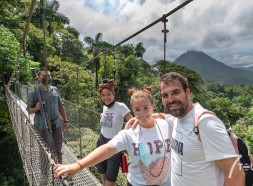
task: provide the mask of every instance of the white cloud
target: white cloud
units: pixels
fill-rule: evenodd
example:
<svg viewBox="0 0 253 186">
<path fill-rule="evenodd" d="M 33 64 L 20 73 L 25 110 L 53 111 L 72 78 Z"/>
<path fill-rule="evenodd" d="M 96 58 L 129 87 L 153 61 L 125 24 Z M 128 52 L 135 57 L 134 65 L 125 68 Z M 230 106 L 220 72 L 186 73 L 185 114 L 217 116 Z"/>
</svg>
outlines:
<svg viewBox="0 0 253 186">
<path fill-rule="evenodd" d="M 170 31 L 167 35 L 166 52 L 166 58 L 172 60 L 188 50 L 194 49 L 202 51 L 214 57 L 218 60 L 232 66 L 236 66 L 240 65 L 247 66 L 253 66 L 253 45 L 251 44 L 253 40 L 252 30 L 253 30 L 253 0 L 238 1 L 224 0 L 223 1 L 217 0 L 207 1 L 199 0 L 195 0 L 168 17 L 167 27 Z M 66 15 L 71 20 L 71 26 L 75 27 L 81 34 L 81 39 L 85 36 L 89 36 L 93 37 L 99 32 L 103 33 L 103 40 L 112 43 L 114 38 L 114 44 L 119 42 L 138 31 L 159 18 L 173 9 L 184 1 L 180 0 L 92 0 L 94 1 L 86 0 L 59 0 L 60 4 L 60 11 Z M 163 27 L 162 21 L 129 41 L 127 42 L 135 44 L 139 42 L 143 42 L 146 52 L 143 57 L 150 62 L 159 59 L 163 59 L 163 35 L 161 31 Z"/>
</svg>

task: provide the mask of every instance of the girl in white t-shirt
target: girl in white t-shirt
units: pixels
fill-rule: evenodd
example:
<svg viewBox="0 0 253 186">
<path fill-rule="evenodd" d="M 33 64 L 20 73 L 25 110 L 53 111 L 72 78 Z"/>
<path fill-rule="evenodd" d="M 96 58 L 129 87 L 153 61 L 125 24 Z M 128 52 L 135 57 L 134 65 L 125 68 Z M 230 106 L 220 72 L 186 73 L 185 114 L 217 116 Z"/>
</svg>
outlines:
<svg viewBox="0 0 253 186">
<path fill-rule="evenodd" d="M 127 106 L 123 103 L 115 101 L 115 93 L 114 89 L 116 88 L 117 84 L 111 79 L 105 79 L 99 86 L 98 90 L 100 95 L 100 98 L 103 104 L 103 112 L 101 115 L 100 123 L 101 125 L 101 133 L 97 142 L 97 147 L 105 144 L 109 141 L 121 131 L 123 127 L 124 119 L 127 121 L 132 118 L 130 111 Z M 97 172 L 101 174 L 101 178 L 104 185 L 109 186 L 114 186 L 117 179 L 118 174 L 120 165 L 121 157 L 121 151 L 111 157 L 95 165 Z"/>
<path fill-rule="evenodd" d="M 152 116 L 154 108 L 154 100 L 149 87 L 144 87 L 143 90 L 130 89 L 129 93 L 131 96 L 130 104 L 132 109 L 139 124 L 135 129 L 131 128 L 127 130 L 122 130 L 111 140 L 107 144 L 103 145 L 96 149 L 83 159 L 71 165 L 55 165 L 55 171 L 58 177 L 64 174 L 68 174 L 73 177 L 78 172 L 85 168 L 89 167 L 102 161 L 123 150 L 127 151 L 130 157 L 131 161 L 129 168 L 129 172 L 127 176 L 128 186 L 160 185 L 166 186 L 170 186 L 170 154 L 169 131 L 169 127 L 166 121 L 161 119 L 154 119 Z"/>
</svg>

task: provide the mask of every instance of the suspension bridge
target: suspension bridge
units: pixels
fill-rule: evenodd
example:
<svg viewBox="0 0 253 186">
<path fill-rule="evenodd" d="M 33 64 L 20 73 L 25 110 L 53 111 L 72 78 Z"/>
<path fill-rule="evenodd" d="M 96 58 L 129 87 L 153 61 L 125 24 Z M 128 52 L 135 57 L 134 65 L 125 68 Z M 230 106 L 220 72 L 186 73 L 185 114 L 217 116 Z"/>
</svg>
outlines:
<svg viewBox="0 0 253 186">
<path fill-rule="evenodd" d="M 33 124 L 33 116 L 29 115 L 26 109 L 27 99 L 29 93 L 32 89 L 24 85 L 12 83 L 10 87 L 5 86 L 5 92 L 6 96 L 12 123 L 16 136 L 21 157 L 23 162 L 23 166 L 30 186 L 31 185 L 85 185 L 89 186 L 93 185 L 101 185 L 100 181 L 87 169 L 85 169 L 76 175 L 72 180 L 67 177 L 56 181 L 53 169 L 53 162 L 56 162 L 56 157 L 50 152 L 49 148 L 37 132 Z M 63 154 L 63 163 L 66 164 L 74 163 L 78 160 L 77 156 L 67 147 L 68 142 L 75 141 L 79 141 L 72 149 L 77 152 L 83 148 L 81 138 L 85 135 L 85 143 L 89 144 L 94 143 L 94 139 L 90 131 L 94 125 L 94 123 L 99 123 L 99 114 L 80 107 L 65 100 L 65 105 L 71 124 L 71 129 L 64 137 L 64 141 L 62 150 Z M 78 122 L 82 119 L 82 125 Z M 82 111 L 82 115 L 78 114 Z"/>
<path fill-rule="evenodd" d="M 100 182 L 91 171 L 95 168 L 85 169 L 77 174 L 74 178 L 70 178 L 66 175 L 55 181 L 55 176 L 53 168 L 57 159 L 35 129 L 33 121 L 33 116 L 28 114 L 27 109 L 28 95 L 32 90 L 32 88 L 19 84 L 16 72 L 18 73 L 19 61 L 22 51 L 26 51 L 22 47 L 24 46 L 29 26 L 36 0 L 32 0 L 28 18 L 24 30 L 22 41 L 23 45 L 21 44 L 16 63 L 8 85 L 5 85 L 5 93 L 13 127 L 14 129 L 24 169 L 29 185 L 35 186 L 58 185 L 75 185 L 98 186 L 102 184 Z M 95 140 L 98 138 L 99 130 L 99 124 L 100 114 L 85 108 L 83 108 L 76 104 L 71 103 L 65 100 L 64 104 L 71 126 L 68 132 L 64 133 L 64 141 L 62 149 L 63 157 L 63 164 L 68 164 L 76 162 L 80 158 L 85 156 L 96 147 Z M 171 15 L 189 3 L 194 0 L 188 0 L 163 16 L 132 35 L 105 51 L 100 53 L 93 58 L 80 65 L 84 65 L 92 61 L 100 56 L 109 52 L 134 37 L 160 22 L 164 22 L 164 28 L 162 31 L 164 34 L 164 63 L 165 61 L 165 54 L 166 34 L 168 31 L 166 28 L 167 17 Z M 43 22 L 44 39 L 45 41 L 45 31 L 44 24 Z M 44 42 L 45 57 L 46 55 L 46 46 Z"/>
</svg>

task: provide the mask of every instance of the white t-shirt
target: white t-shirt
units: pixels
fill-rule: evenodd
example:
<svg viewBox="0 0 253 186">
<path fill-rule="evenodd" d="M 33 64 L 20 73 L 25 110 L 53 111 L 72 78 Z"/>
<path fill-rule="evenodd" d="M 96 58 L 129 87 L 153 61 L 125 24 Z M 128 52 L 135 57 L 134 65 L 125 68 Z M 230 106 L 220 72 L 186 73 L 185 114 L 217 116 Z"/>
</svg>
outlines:
<svg viewBox="0 0 253 186">
<path fill-rule="evenodd" d="M 174 186 L 224 186 L 224 175 L 215 162 L 215 160 L 219 160 L 237 156 L 233 147 L 230 139 L 227 133 L 224 125 L 220 119 L 215 116 L 211 114 L 204 114 L 200 117 L 199 122 L 199 130 L 201 141 L 198 140 L 197 135 L 193 132 L 194 122 L 194 115 L 203 109 L 198 103 L 194 107 L 184 118 L 180 119 L 171 119 L 171 117 L 166 118 L 169 125 L 173 127 L 171 145 L 172 150 L 171 151 L 171 167 L 171 184 Z"/>
<path fill-rule="evenodd" d="M 116 135 L 117 135 L 120 130 L 122 130 L 125 115 L 130 112 L 130 111 L 127 106 L 124 103 L 116 102 L 115 103 L 112 107 L 109 108 L 105 106 L 103 106 L 103 112 L 100 120 L 101 128 L 101 132 L 103 136 L 109 139 L 111 139 Z"/>
<path fill-rule="evenodd" d="M 170 186 L 170 152 L 169 131 L 169 127 L 166 121 L 161 119 L 157 119 L 157 125 L 151 128 L 145 128 L 138 126 L 134 129 L 123 130 L 110 141 L 108 143 L 112 144 L 118 151 L 127 150 L 131 160 L 131 163 L 128 168 L 129 172 L 127 176 L 128 181 L 134 186 L 157 185 Z M 149 166 L 145 167 L 141 161 L 139 151 L 139 142 L 145 142 L 148 144 L 151 156 L 151 163 Z M 157 175 L 161 172 L 160 176 Z"/>
</svg>

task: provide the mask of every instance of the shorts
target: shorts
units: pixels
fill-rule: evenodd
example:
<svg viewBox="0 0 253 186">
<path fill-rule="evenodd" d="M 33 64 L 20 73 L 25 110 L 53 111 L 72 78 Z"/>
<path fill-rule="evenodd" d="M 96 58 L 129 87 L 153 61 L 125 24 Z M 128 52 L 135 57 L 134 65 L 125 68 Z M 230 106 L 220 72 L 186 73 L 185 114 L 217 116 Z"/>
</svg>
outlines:
<svg viewBox="0 0 253 186">
<path fill-rule="evenodd" d="M 103 161 L 96 165 L 95 166 L 97 170 L 97 172 L 101 174 L 105 174 L 105 177 L 107 181 L 116 182 L 119 170 L 121 159 L 121 152 L 119 152 L 108 159 Z M 111 139 L 105 138 L 101 133 L 100 136 L 97 142 L 97 147 L 101 146 L 102 145 L 107 143 Z"/>
</svg>

